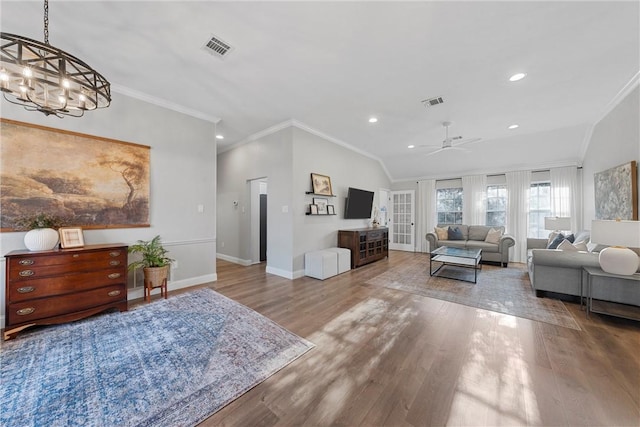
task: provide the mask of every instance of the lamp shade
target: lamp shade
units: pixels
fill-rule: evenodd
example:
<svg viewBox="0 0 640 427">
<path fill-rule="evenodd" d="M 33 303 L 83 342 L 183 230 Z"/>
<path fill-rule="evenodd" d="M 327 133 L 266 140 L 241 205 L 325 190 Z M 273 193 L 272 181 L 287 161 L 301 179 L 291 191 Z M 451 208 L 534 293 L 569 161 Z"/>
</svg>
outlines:
<svg viewBox="0 0 640 427">
<path fill-rule="evenodd" d="M 640 221 L 626 221 L 592 220 L 591 241 L 594 243 L 612 246 L 601 250 L 599 256 L 599 262 L 603 271 L 613 274 L 626 275 L 632 275 L 637 271 L 640 264 L 640 259 L 637 254 L 627 247 L 640 248 Z"/>
<path fill-rule="evenodd" d="M 545 230 L 571 230 L 571 217 L 545 217 Z"/>
</svg>

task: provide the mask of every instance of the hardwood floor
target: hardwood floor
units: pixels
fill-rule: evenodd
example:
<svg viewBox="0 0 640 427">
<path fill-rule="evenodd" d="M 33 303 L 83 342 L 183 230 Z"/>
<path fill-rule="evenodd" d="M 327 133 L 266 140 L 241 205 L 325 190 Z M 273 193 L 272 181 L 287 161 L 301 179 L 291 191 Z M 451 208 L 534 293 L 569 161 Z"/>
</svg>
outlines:
<svg viewBox="0 0 640 427">
<path fill-rule="evenodd" d="M 323 281 L 305 277 L 293 281 L 265 273 L 264 265 L 245 267 L 218 260 L 218 281 L 208 286 L 259 312 L 295 333 L 312 341 L 317 347 L 298 359 L 203 422 L 201 426 L 378 425 L 401 426 L 444 425 L 479 426 L 514 425 L 569 425 L 640 426 L 640 323 L 593 314 L 588 320 L 577 304 L 566 304 L 582 329 L 578 331 L 393 290 L 367 286 L 366 280 L 383 272 L 391 265 L 401 265 L 416 254 L 392 251 L 390 258 Z"/>
</svg>

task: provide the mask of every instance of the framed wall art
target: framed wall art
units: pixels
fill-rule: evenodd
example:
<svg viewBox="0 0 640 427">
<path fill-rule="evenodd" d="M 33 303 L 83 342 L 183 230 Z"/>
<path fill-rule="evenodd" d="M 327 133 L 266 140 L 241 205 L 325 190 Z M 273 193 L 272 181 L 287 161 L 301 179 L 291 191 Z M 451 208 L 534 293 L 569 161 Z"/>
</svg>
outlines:
<svg viewBox="0 0 640 427">
<path fill-rule="evenodd" d="M 89 229 L 108 228 L 149 227 L 149 212 L 150 180 L 149 175 L 150 147 L 142 145 L 4 119 L 0 119 L 0 131 L 2 138 L 0 149 L 0 167 L 2 183 L 0 190 L 0 201 L 2 208 L 0 215 L 0 231 L 15 231 L 21 219 L 43 213 L 63 219 L 65 225 Z"/>
<path fill-rule="evenodd" d="M 317 215 L 318 213 L 318 206 L 314 204 L 311 204 L 310 207 L 310 214 L 313 215 Z"/>
<path fill-rule="evenodd" d="M 607 220 L 638 220 L 638 193 L 637 182 L 638 178 L 636 161 L 632 161 L 594 174 L 594 179 L 595 207 L 596 219 Z"/>
<path fill-rule="evenodd" d="M 84 247 L 84 241 L 83 232 L 81 228 L 77 227 L 62 227 L 58 229 L 60 240 L 60 244 L 62 248 L 67 248 Z"/>
<path fill-rule="evenodd" d="M 320 198 L 314 197 L 313 200 L 313 204 L 317 205 L 318 214 L 325 215 L 327 214 L 327 210 L 328 200 L 327 198 Z"/>
<path fill-rule="evenodd" d="M 330 215 L 335 215 L 335 210 L 334 205 L 327 205 L 327 214 Z"/>
<path fill-rule="evenodd" d="M 331 196 L 333 196 L 332 190 L 331 181 L 329 176 L 322 175 L 314 173 L 311 173 L 312 189 L 313 194 Z"/>
</svg>

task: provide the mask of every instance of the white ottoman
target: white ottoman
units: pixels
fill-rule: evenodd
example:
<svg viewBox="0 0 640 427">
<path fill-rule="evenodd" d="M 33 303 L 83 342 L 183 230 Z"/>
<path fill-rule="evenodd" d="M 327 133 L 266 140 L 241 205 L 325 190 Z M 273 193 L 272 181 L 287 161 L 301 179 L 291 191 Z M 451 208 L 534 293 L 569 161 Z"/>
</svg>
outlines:
<svg viewBox="0 0 640 427">
<path fill-rule="evenodd" d="M 341 248 L 336 247 L 332 248 L 329 248 L 325 250 L 337 253 L 337 273 L 340 274 L 350 270 L 351 268 L 351 251 L 346 248 Z"/>
<path fill-rule="evenodd" d="M 335 252 L 324 250 L 319 251 L 309 252 L 305 254 L 305 275 L 308 276 L 323 280 L 338 274 L 338 266 L 337 253 Z"/>
</svg>

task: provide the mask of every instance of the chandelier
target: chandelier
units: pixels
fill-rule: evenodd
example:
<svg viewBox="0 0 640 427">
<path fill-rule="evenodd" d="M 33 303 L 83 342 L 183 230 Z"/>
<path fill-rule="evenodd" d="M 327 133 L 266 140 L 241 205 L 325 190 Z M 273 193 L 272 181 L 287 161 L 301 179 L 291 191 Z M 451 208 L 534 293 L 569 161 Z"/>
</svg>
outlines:
<svg viewBox="0 0 640 427">
<path fill-rule="evenodd" d="M 0 32 L 0 90 L 7 101 L 21 106 L 30 111 L 39 111 L 48 116 L 53 114 L 61 118 L 65 116 L 82 117 L 85 111 L 108 107 L 111 101 L 110 84 L 103 76 L 79 59 L 49 44 L 48 35 L 48 0 L 44 0 L 44 43 L 18 35 Z"/>
</svg>

